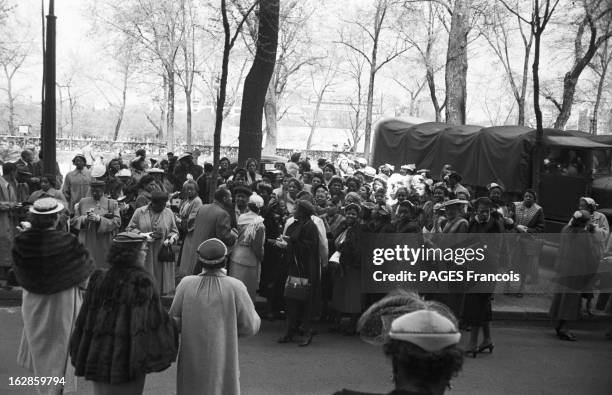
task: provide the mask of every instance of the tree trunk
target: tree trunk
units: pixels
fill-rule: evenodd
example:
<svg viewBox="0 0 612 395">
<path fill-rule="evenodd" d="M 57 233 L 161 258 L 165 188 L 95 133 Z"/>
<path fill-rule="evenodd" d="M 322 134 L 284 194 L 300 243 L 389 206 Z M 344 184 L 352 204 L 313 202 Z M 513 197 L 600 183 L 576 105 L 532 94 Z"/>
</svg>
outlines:
<svg viewBox="0 0 612 395">
<path fill-rule="evenodd" d="M 466 119 L 467 83 L 466 85 L 468 63 L 467 54 L 467 37 L 469 29 L 469 18 L 470 0 L 456 0 L 452 14 L 448 45 L 445 76 L 446 92 L 445 110 L 447 123 L 456 124 L 466 124 Z"/>
<path fill-rule="evenodd" d="M 605 85 L 607 70 L 609 63 L 609 59 L 605 59 L 602 63 L 602 67 L 600 79 L 598 83 L 597 93 L 596 98 L 593 109 L 593 113 L 592 122 L 593 125 L 591 133 L 597 135 L 598 117 L 598 113 L 604 86 Z M 607 54 L 607 42 L 604 48 L 605 53 Z"/>
<path fill-rule="evenodd" d="M 168 82 L 166 74 L 164 72 L 163 79 L 163 96 L 160 105 L 160 120 L 158 129 L 158 134 L 157 138 L 161 141 L 164 137 L 164 125 L 166 122 L 166 112 L 168 92 Z"/>
<path fill-rule="evenodd" d="M 14 97 L 12 91 L 12 78 L 8 78 L 7 79 L 7 90 L 9 109 L 9 120 L 8 125 L 9 131 L 9 135 L 14 135 L 15 129 L 15 124 L 14 117 L 15 119 Z M 6 76 L 8 77 L 8 72 Z M 5 69 L 6 72 L 6 66 Z"/>
<path fill-rule="evenodd" d="M 261 159 L 263 109 L 267 90 L 274 71 L 278 40 L 279 16 L 279 0 L 261 0 L 259 7 L 259 24 L 255 58 L 244 83 L 240 122 L 239 143 L 239 166 L 244 166 L 247 159 L 251 157 L 257 160 Z"/>
<path fill-rule="evenodd" d="M 192 121 L 191 90 L 185 88 L 186 108 L 186 140 L 187 150 L 190 151 L 192 150 Z"/>
<path fill-rule="evenodd" d="M 274 77 L 272 78 L 268 86 L 264 106 L 264 114 L 266 122 L 266 142 L 263 151 L 268 155 L 275 155 L 277 144 L 278 131 L 277 124 L 277 100 Z"/>
<path fill-rule="evenodd" d="M 366 106 L 366 115 L 364 133 L 364 156 L 367 161 L 371 160 L 370 159 L 371 130 L 372 126 L 374 86 L 376 70 L 376 44 L 372 54 L 372 63 L 370 73 Z"/>
<path fill-rule="evenodd" d="M 113 141 L 117 141 L 125 111 L 126 101 L 128 82 L 129 67 L 127 64 L 124 71 L 123 86 L 121 100 L 121 104 L 119 110 L 116 124 L 115 129 Z"/>
<path fill-rule="evenodd" d="M 57 92 L 59 96 L 59 104 L 57 107 L 58 116 L 57 117 L 57 136 L 62 138 L 63 134 L 63 103 L 62 90 L 60 86 L 58 90 L 57 88 Z"/>
<path fill-rule="evenodd" d="M 543 153 L 542 150 L 543 132 L 542 115 L 539 99 L 540 95 L 539 80 L 539 70 L 540 48 L 541 35 L 542 31 L 540 31 L 535 33 L 535 38 L 534 59 L 532 68 L 534 92 L 533 94 L 534 104 L 534 110 L 536 118 L 536 138 L 532 163 L 532 180 L 531 187 L 537 191 L 539 191 L 540 176 L 540 171 Z M 536 22 L 539 26 L 539 19 L 536 14 Z"/>
<path fill-rule="evenodd" d="M 175 86 L 174 71 L 171 67 L 167 69 L 168 79 L 168 94 L 167 101 L 168 105 L 167 114 L 167 129 L 166 138 L 168 146 L 167 146 L 169 151 L 174 151 L 174 145 L 175 141 L 174 136 L 174 113 L 175 91 Z"/>
<path fill-rule="evenodd" d="M 571 70 L 565 74 L 564 79 L 562 102 L 560 111 L 555 122 L 554 127 L 560 129 L 565 129 L 565 126 L 570 116 L 577 84 L 580 76 L 582 72 L 591 61 L 600 45 L 608 39 L 603 40 L 603 36 L 598 39 L 596 27 L 591 24 L 589 29 L 590 33 L 589 46 L 582 56 L 579 55 L 582 51 L 582 38 L 585 28 L 589 23 L 586 17 L 578 29 L 575 41 L 575 54 L 576 58 Z"/>
<path fill-rule="evenodd" d="M 317 97 L 317 102 L 315 108 L 311 125 L 311 129 L 308 137 L 307 144 L 307 150 L 310 150 L 312 146 L 312 140 L 314 136 L 317 126 L 320 109 L 321 104 L 325 93 L 326 87 L 323 87 L 319 93 Z"/>
</svg>

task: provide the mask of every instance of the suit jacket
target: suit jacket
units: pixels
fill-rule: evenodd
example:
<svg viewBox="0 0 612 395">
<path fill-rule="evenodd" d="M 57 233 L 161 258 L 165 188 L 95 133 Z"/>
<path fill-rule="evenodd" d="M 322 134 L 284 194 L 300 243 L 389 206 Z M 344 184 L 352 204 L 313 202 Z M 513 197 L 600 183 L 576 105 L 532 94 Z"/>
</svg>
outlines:
<svg viewBox="0 0 612 395">
<path fill-rule="evenodd" d="M 226 209 L 218 202 L 204 205 L 200 207 L 195 215 L 193 230 L 188 233 L 184 241 L 180 264 L 181 268 L 181 272 L 190 272 L 194 268 L 197 261 L 197 249 L 200 244 L 210 238 L 217 238 L 224 242 L 229 249 L 236 241 L 237 235 L 231 232 L 230 216 Z"/>
</svg>

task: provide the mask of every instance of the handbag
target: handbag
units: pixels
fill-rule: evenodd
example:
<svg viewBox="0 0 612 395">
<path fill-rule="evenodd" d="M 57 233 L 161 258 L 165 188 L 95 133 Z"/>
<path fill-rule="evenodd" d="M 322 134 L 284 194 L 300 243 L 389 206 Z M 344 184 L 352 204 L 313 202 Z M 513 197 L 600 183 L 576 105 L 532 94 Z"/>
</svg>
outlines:
<svg viewBox="0 0 612 395">
<path fill-rule="evenodd" d="M 174 262 L 175 260 L 175 256 L 171 246 L 162 246 L 158 253 L 158 257 L 157 257 L 159 262 Z"/>
<path fill-rule="evenodd" d="M 311 290 L 311 285 L 308 278 L 301 277 L 300 264 L 298 263 L 297 258 L 294 257 L 294 260 L 298 269 L 298 274 L 300 277 L 292 276 L 288 276 L 285 284 L 284 293 L 284 297 L 293 299 L 301 301 L 305 301 L 309 299 Z"/>
</svg>

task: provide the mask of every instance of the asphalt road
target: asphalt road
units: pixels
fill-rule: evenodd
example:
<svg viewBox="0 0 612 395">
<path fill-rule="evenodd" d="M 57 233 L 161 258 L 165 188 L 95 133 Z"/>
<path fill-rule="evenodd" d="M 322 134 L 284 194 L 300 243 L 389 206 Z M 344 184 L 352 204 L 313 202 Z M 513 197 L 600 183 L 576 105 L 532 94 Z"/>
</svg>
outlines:
<svg viewBox="0 0 612 395">
<path fill-rule="evenodd" d="M 534 327 L 524 323 L 503 323 L 495 324 L 493 335 L 496 346 L 493 355 L 480 355 L 475 359 L 467 358 L 463 370 L 452 382 L 453 389 L 448 394 L 537 394 L 612 395 L 612 341 L 603 340 L 603 325 L 579 328 L 576 332 L 579 342 L 560 342 L 547 327 Z M 247 395 L 296 394 L 330 394 L 342 388 L 369 391 L 387 392 L 392 388 L 390 363 L 384 357 L 380 348 L 366 344 L 357 338 L 324 333 L 317 336 L 310 347 L 300 348 L 293 344 L 277 344 L 276 339 L 282 335 L 284 322 L 264 322 L 261 332 L 253 337 L 240 341 L 241 382 L 242 393 Z M 35 394 L 32 388 L 9 387 L 9 376 L 29 376 L 27 371 L 16 365 L 15 360 L 21 332 L 20 312 L 18 308 L 0 308 L 0 394 Z M 168 371 L 147 376 L 145 394 L 175 395 L 175 364 Z M 79 394 L 92 395 L 92 387 L 86 381 L 79 381 Z"/>
</svg>

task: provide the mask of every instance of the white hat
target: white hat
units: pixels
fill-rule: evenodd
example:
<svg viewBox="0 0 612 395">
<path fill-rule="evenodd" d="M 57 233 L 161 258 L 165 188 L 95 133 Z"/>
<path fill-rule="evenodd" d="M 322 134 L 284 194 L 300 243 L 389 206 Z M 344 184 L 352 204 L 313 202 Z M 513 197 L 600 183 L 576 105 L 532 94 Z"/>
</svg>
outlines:
<svg viewBox="0 0 612 395">
<path fill-rule="evenodd" d="M 47 215 L 56 213 L 64 210 L 64 205 L 54 198 L 46 197 L 48 198 L 42 198 L 35 201 L 33 205 L 29 209 L 29 211 L 34 214 L 43 215 Z"/>
<path fill-rule="evenodd" d="M 363 165 L 367 165 L 367 162 L 365 158 L 358 158 L 357 161 L 358 163 Z"/>
<path fill-rule="evenodd" d="M 106 172 L 106 170 L 105 166 L 97 164 L 98 165 L 94 165 L 91 170 L 91 177 L 96 178 L 103 177 Z"/>
<path fill-rule="evenodd" d="M 592 206 L 596 208 L 598 206 L 596 202 L 592 198 L 588 197 L 581 197 L 580 200 L 584 200 L 585 201 L 587 205 Z"/>
<path fill-rule="evenodd" d="M 259 208 L 263 207 L 264 203 L 264 201 L 262 197 L 257 194 L 258 193 L 253 192 L 253 193 L 249 198 L 248 203 L 252 203 L 255 204 L 256 207 Z"/>
<path fill-rule="evenodd" d="M 458 330 L 453 322 L 436 311 L 430 310 L 418 310 L 413 312 L 405 314 L 399 317 L 392 322 L 389 337 L 396 340 L 405 341 L 414 344 L 426 351 L 431 352 L 439 351 L 447 347 L 458 344 L 461 338 L 461 334 Z"/>
<path fill-rule="evenodd" d="M 413 172 L 416 170 L 416 165 L 414 164 L 406 164 L 408 165 L 403 165 L 402 164 L 401 169 L 405 170 L 409 170 Z"/>
<path fill-rule="evenodd" d="M 118 177 L 131 177 L 131 171 L 128 169 L 120 169 L 118 173 L 115 175 Z"/>
<path fill-rule="evenodd" d="M 150 168 L 146 170 L 146 173 L 150 173 L 148 174 L 155 173 L 164 173 L 164 170 L 159 168 Z"/>
</svg>

